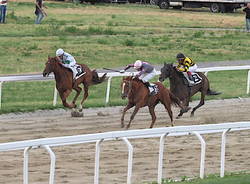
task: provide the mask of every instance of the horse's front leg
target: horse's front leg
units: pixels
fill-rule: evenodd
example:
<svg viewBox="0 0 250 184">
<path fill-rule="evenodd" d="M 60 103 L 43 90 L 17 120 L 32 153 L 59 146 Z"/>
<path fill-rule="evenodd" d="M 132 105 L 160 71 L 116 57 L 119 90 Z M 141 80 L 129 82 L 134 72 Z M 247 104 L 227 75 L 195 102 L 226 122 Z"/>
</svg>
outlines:
<svg viewBox="0 0 250 184">
<path fill-rule="evenodd" d="M 83 104 L 84 102 L 87 98 L 89 94 L 88 93 L 88 85 L 84 85 L 84 95 L 82 100 L 80 104 L 79 111 L 81 112 L 83 108 Z"/>
<path fill-rule="evenodd" d="M 136 105 L 134 110 L 130 118 L 130 120 L 126 128 L 128 129 L 130 126 L 132 121 L 139 110 L 140 106 L 138 105 Z"/>
<path fill-rule="evenodd" d="M 131 103 L 126 104 L 128 105 L 123 109 L 123 112 L 121 118 L 121 128 L 125 127 L 124 126 L 124 119 L 126 111 L 133 107 L 135 105 Z"/>
<path fill-rule="evenodd" d="M 188 112 L 189 109 L 190 111 L 189 103 L 190 97 L 186 98 L 183 102 L 184 109 L 180 109 L 180 111 L 176 118 L 177 119 L 178 119 L 184 114 L 182 113 Z"/>
<path fill-rule="evenodd" d="M 71 90 L 67 90 L 63 92 L 59 90 L 58 89 L 59 93 L 59 94 L 61 98 L 62 102 L 64 106 L 64 107 L 71 108 L 75 108 L 75 104 L 68 104 L 66 100 L 69 95 L 71 92 Z"/>
<path fill-rule="evenodd" d="M 82 88 L 78 86 L 74 86 L 73 88 L 76 92 L 76 94 L 74 98 L 73 99 L 72 104 L 74 104 L 75 106 L 76 101 L 82 90 Z"/>
</svg>

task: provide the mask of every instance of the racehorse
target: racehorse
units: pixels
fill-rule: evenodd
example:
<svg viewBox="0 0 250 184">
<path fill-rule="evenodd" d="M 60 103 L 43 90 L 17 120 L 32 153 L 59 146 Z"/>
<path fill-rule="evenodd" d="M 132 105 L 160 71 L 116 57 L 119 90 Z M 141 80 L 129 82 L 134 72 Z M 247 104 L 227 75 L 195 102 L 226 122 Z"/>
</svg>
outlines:
<svg viewBox="0 0 250 184">
<path fill-rule="evenodd" d="M 171 108 L 171 104 L 174 104 L 180 107 L 183 113 L 188 111 L 188 109 L 184 109 L 179 99 L 174 95 L 166 88 L 159 82 L 153 83 L 156 84 L 158 88 L 158 93 L 155 95 L 151 96 L 150 97 L 148 88 L 137 78 L 134 78 L 130 76 L 131 77 L 125 77 L 122 79 L 121 86 L 121 91 L 122 89 L 121 95 L 122 99 L 128 98 L 128 103 L 126 107 L 124 108 L 123 113 L 121 119 L 121 126 L 123 129 L 124 125 L 124 117 L 127 110 L 135 106 L 134 110 L 130 118 L 130 120 L 126 128 L 128 129 L 130 127 L 131 123 L 135 116 L 138 111 L 141 107 L 148 106 L 150 114 L 152 118 L 152 122 L 150 126 L 151 129 L 154 125 L 156 118 L 154 110 L 156 105 L 160 102 L 163 104 L 170 117 L 172 126 L 174 126 L 173 119 L 173 114 Z"/>
<path fill-rule="evenodd" d="M 73 74 L 71 70 L 62 66 L 57 58 L 58 57 L 48 57 L 48 61 L 46 62 L 44 71 L 43 72 L 43 76 L 45 77 L 49 76 L 49 74 L 53 72 L 55 77 L 56 85 L 56 87 L 58 91 L 62 101 L 64 107 L 73 108 L 77 107 L 76 106 L 76 101 L 82 90 L 82 88 L 78 86 L 83 83 L 84 91 L 84 95 L 82 101 L 81 100 L 79 111 L 82 111 L 82 106 L 84 101 L 87 99 L 88 95 L 88 88 L 89 86 L 101 83 L 105 80 L 106 76 L 106 74 L 99 78 L 97 73 L 95 70 L 91 71 L 87 66 L 83 64 L 79 64 L 86 73 L 75 81 L 73 81 Z M 76 92 L 76 94 L 71 104 L 68 104 L 66 100 L 72 91 L 73 88 Z"/>
<path fill-rule="evenodd" d="M 200 107 L 205 104 L 204 103 L 206 94 L 207 95 L 218 95 L 222 93 L 210 90 L 209 82 L 207 78 L 203 73 L 199 72 L 196 73 L 203 79 L 200 83 L 190 87 L 187 84 L 187 82 L 182 72 L 179 72 L 173 64 L 167 64 L 165 62 L 163 68 L 161 68 L 161 73 L 159 77 L 159 81 L 162 82 L 167 78 L 169 78 L 170 82 L 170 91 L 180 99 L 187 108 L 189 106 L 190 98 L 195 94 L 198 92 L 201 92 L 201 96 L 199 104 L 192 109 L 191 113 L 191 117 L 194 116 L 194 112 Z M 178 118 L 182 116 L 183 112 L 180 111 L 179 115 L 178 113 Z"/>
</svg>

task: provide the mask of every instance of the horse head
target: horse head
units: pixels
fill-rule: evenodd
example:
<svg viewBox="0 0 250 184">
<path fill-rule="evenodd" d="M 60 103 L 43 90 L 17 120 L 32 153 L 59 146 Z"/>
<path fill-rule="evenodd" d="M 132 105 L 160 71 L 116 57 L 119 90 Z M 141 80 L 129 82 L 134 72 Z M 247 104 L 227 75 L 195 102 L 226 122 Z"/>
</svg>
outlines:
<svg viewBox="0 0 250 184">
<path fill-rule="evenodd" d="M 159 81 L 162 82 L 167 78 L 171 77 L 172 72 L 174 68 L 173 64 L 172 63 L 170 64 L 166 64 L 164 61 L 164 65 L 161 69 L 161 73 L 159 77 Z"/>
<path fill-rule="evenodd" d="M 121 98 L 124 99 L 128 97 L 128 95 L 130 92 L 132 88 L 132 77 L 123 77 L 121 84 Z"/>
<path fill-rule="evenodd" d="M 54 72 L 55 68 L 55 67 L 59 62 L 57 58 L 58 57 L 48 57 L 48 59 L 46 63 L 45 64 L 45 68 L 43 72 L 43 77 L 48 77 L 51 72 Z"/>
</svg>

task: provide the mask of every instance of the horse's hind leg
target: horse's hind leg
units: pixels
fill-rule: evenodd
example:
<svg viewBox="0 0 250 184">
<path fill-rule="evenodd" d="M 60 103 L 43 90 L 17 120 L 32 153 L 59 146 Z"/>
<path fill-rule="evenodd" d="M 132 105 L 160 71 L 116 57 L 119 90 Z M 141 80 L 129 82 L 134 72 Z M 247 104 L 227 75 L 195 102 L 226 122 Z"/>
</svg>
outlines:
<svg viewBox="0 0 250 184">
<path fill-rule="evenodd" d="M 174 126 L 173 118 L 173 114 L 171 108 L 171 104 L 168 104 L 164 103 L 164 106 L 168 113 L 171 121 L 171 125 Z"/>
<path fill-rule="evenodd" d="M 127 105 L 123 110 L 123 113 L 121 119 L 121 128 L 125 127 L 124 126 L 124 118 L 126 111 L 133 107 L 135 105 L 130 103 L 128 104 Z"/>
<path fill-rule="evenodd" d="M 155 111 L 154 112 L 155 106 L 150 106 L 149 109 L 150 114 L 152 118 L 152 122 L 150 126 L 150 128 L 153 128 L 154 125 L 156 120 Z"/>
<path fill-rule="evenodd" d="M 84 85 L 84 95 L 82 100 L 80 104 L 79 110 L 82 111 L 83 107 L 83 104 L 86 99 L 87 99 L 88 95 L 88 86 L 86 85 Z"/>
<path fill-rule="evenodd" d="M 130 120 L 126 128 L 128 129 L 130 126 L 132 121 L 139 110 L 140 106 L 136 105 L 134 110 L 130 118 Z"/>
<path fill-rule="evenodd" d="M 204 105 L 205 93 L 206 92 L 201 92 L 201 98 L 199 104 L 195 107 L 193 109 L 191 113 L 191 117 L 195 116 L 194 115 L 194 112 L 200 107 L 203 105 Z"/>
</svg>

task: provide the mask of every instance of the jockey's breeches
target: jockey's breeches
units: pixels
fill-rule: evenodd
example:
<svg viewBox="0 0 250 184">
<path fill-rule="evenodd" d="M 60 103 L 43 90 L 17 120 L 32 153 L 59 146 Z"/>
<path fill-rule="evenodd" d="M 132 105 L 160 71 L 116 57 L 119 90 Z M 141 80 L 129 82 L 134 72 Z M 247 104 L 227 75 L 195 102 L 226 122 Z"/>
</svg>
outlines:
<svg viewBox="0 0 250 184">
<path fill-rule="evenodd" d="M 74 62 L 69 63 L 71 64 L 62 64 L 63 66 L 72 70 L 73 74 L 73 79 L 74 79 L 77 73 L 77 71 L 75 67 L 74 67 L 76 63 Z"/>
<path fill-rule="evenodd" d="M 190 67 L 189 67 L 188 71 L 192 73 L 195 72 L 196 72 L 197 68 L 198 68 L 196 64 L 194 65 Z"/>
<path fill-rule="evenodd" d="M 139 79 L 143 81 L 144 83 L 147 82 L 155 76 L 157 75 L 155 68 L 153 71 L 149 73 L 145 73 L 140 76 Z"/>
</svg>

